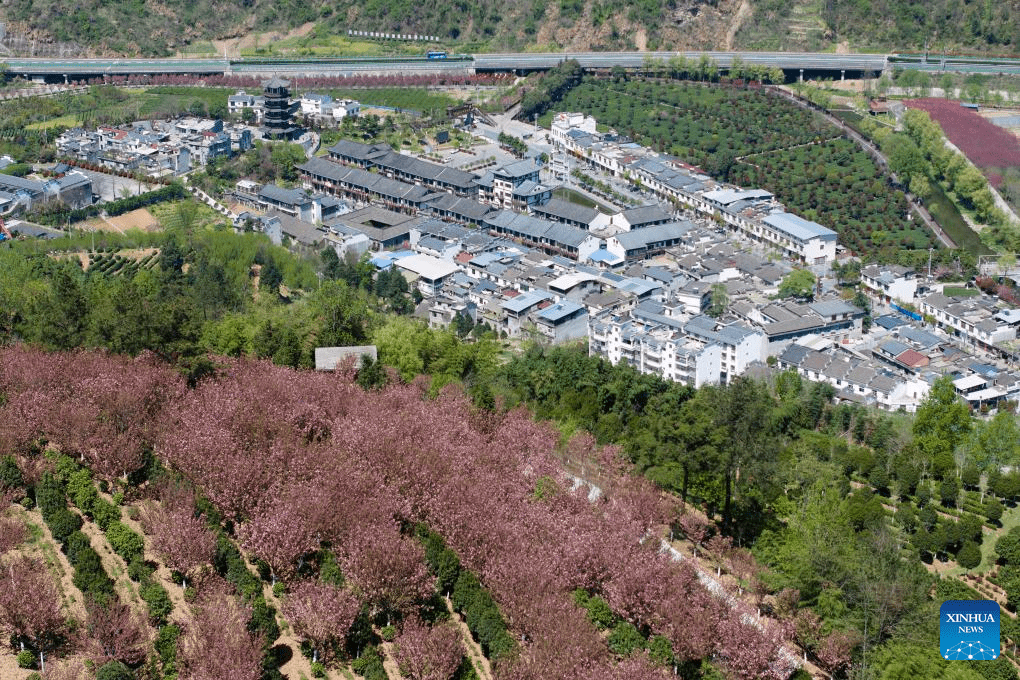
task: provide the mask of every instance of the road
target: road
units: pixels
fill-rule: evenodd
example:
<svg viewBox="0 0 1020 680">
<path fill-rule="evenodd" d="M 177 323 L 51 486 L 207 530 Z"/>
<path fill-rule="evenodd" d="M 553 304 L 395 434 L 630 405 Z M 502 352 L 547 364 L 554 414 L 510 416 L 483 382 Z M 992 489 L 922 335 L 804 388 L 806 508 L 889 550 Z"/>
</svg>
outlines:
<svg viewBox="0 0 1020 680">
<path fill-rule="evenodd" d="M 424 73 L 523 72 L 549 69 L 568 59 L 576 59 L 584 68 L 640 68 L 649 60 L 665 61 L 681 56 L 696 64 L 704 56 L 725 70 L 736 60 L 791 71 L 827 72 L 834 75 L 846 72 L 882 72 L 890 67 L 928 71 L 952 71 L 964 73 L 1001 73 L 1020 74 L 1020 59 L 979 59 L 960 57 L 940 57 L 934 60 L 916 56 L 876 54 L 797 53 L 791 52 L 640 52 L 625 52 L 498 53 L 467 55 L 451 59 L 399 58 L 348 58 L 341 57 L 298 59 L 292 62 L 260 63 L 258 59 L 87 59 L 9 58 L 4 63 L 9 73 L 29 77 L 70 77 L 141 74 L 222 74 L 237 73 L 290 76 Z"/>
<path fill-rule="evenodd" d="M 831 123 L 842 130 L 846 135 L 871 155 L 882 171 L 890 174 L 894 181 L 898 181 L 893 173 L 889 170 L 888 161 L 882 152 L 869 140 L 844 123 L 845 122 L 811 102 L 781 88 L 775 88 L 775 91 L 798 106 L 812 110 L 822 115 Z M 924 207 L 909 193 L 905 192 L 906 198 L 913 212 L 921 217 L 930 231 L 935 234 L 941 243 L 949 248 L 958 248 L 957 244 L 952 240 Z"/>
</svg>

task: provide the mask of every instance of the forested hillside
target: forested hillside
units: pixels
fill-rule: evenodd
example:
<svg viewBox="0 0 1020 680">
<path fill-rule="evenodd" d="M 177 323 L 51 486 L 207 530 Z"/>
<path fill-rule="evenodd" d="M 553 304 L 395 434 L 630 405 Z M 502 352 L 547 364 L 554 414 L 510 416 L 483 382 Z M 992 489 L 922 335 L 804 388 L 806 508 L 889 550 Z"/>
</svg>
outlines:
<svg viewBox="0 0 1020 680">
<path fill-rule="evenodd" d="M 270 30 L 284 31 L 312 21 L 316 24 L 309 45 L 354 30 L 436 35 L 455 49 L 496 51 L 537 45 L 550 49 L 747 49 L 822 50 L 844 42 L 850 49 L 920 51 L 928 41 L 934 51 L 944 49 L 1004 53 L 1015 52 L 1020 29 L 1020 4 L 1015 0 L 997 3 L 975 3 L 953 0 L 919 3 L 904 0 L 864 3 L 853 0 L 830 0 L 820 3 L 751 0 L 743 10 L 738 0 L 522 0 L 509 4 L 486 0 L 448 3 L 431 0 L 416 3 L 404 0 L 283 1 L 167 0 L 156 6 L 139 1 L 85 0 L 70 7 L 53 0 L 6 0 L 4 19 L 38 39 L 77 43 L 95 52 L 155 55 L 171 54 L 194 42 L 237 37 Z"/>
</svg>

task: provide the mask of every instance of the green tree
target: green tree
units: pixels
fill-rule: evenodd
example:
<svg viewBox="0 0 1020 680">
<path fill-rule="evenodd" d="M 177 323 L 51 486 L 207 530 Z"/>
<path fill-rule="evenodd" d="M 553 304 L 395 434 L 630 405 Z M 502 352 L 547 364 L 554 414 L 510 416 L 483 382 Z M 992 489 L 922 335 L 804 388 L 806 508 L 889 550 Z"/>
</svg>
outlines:
<svg viewBox="0 0 1020 680">
<path fill-rule="evenodd" d="M 817 279 L 813 273 L 806 269 L 794 269 L 782 279 L 779 289 L 779 297 L 784 298 L 793 297 L 804 300 L 810 300 L 814 298 L 815 287 Z"/>
<path fill-rule="evenodd" d="M 367 303 L 363 295 L 352 289 L 343 282 L 326 280 L 311 298 L 311 304 L 321 320 L 321 331 L 319 337 L 320 346 L 347 346 L 364 344 L 367 340 L 371 322 Z"/>
<path fill-rule="evenodd" d="M 914 440 L 917 446 L 931 467 L 932 474 L 939 478 L 946 477 L 955 467 L 953 454 L 957 446 L 971 430 L 971 417 L 968 407 L 957 395 L 950 376 L 942 376 L 936 380 L 923 402 L 919 405 L 913 425 Z"/>
<path fill-rule="evenodd" d="M 1020 566 L 1020 527 L 1015 527 L 1006 534 L 1002 536 L 996 541 L 995 550 L 998 559 L 1009 565 Z"/>
<path fill-rule="evenodd" d="M 961 445 L 961 450 L 965 458 L 978 470 L 986 472 L 1008 466 L 1020 465 L 1020 431 L 1014 414 L 1001 410 L 990 420 L 975 422 L 972 430 Z"/>
<path fill-rule="evenodd" d="M 728 304 L 728 296 L 725 284 L 720 283 L 712 284 L 710 296 L 710 304 L 708 310 L 708 314 L 715 318 L 721 317 L 726 311 Z"/>
</svg>

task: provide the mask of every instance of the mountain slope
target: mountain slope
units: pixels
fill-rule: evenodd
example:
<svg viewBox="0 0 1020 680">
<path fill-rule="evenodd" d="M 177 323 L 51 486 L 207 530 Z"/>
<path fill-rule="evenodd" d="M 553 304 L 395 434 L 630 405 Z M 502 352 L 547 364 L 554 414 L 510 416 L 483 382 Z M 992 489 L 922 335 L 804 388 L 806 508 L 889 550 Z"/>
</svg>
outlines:
<svg viewBox="0 0 1020 680">
<path fill-rule="evenodd" d="M 1013 53 L 1020 49 L 1020 0 L 1006 0 L 996 3 L 961 0 L 871 0 L 639 0 L 439 0 L 87 0 L 69 4 L 55 0 L 2 0 L 0 16 L 12 30 L 26 33 L 37 44 L 49 42 L 76 43 L 92 54 L 171 55 L 193 42 L 236 37 L 259 31 L 284 30 L 309 22 L 317 22 L 315 36 L 344 35 L 350 30 L 437 35 L 449 48 L 467 51 L 539 49 L 647 49 L 651 50 L 744 48 L 826 50 L 837 45 L 854 50 L 921 51 L 927 41 L 931 50 Z"/>
</svg>

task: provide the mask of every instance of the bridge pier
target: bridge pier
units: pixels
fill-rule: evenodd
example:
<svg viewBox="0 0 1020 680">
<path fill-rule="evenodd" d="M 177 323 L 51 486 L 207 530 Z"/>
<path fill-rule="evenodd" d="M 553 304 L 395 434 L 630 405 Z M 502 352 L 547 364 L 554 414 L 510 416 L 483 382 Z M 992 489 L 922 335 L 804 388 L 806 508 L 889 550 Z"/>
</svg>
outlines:
<svg viewBox="0 0 1020 680">
<path fill-rule="evenodd" d="M 799 82 L 803 83 L 804 79 L 804 69 L 799 69 L 799 73 L 798 82 Z"/>
<path fill-rule="evenodd" d="M 845 70 L 842 70 L 840 71 L 841 75 L 841 81 L 845 81 Z"/>
<path fill-rule="evenodd" d="M 68 78 L 68 74 L 63 74 L 64 82 L 64 84 L 68 84 L 69 80 Z"/>
</svg>

